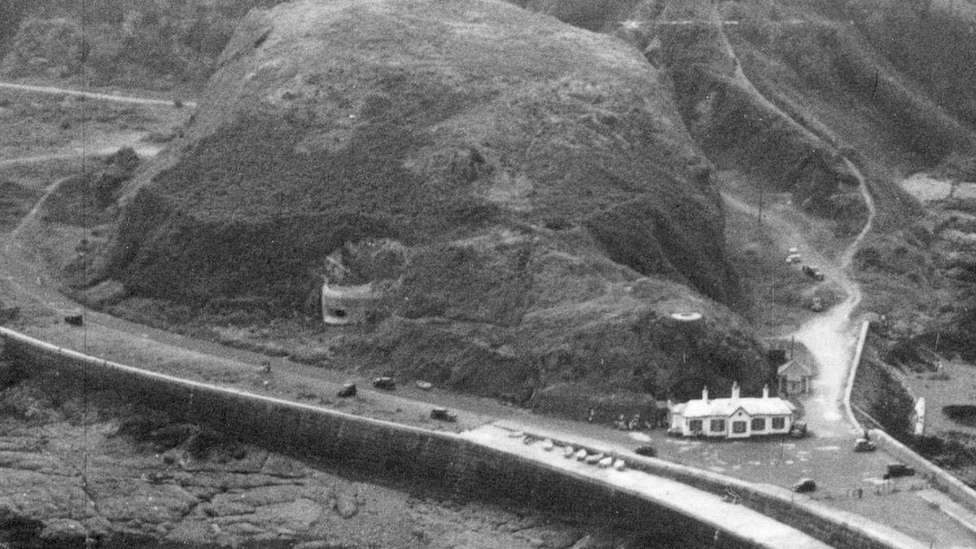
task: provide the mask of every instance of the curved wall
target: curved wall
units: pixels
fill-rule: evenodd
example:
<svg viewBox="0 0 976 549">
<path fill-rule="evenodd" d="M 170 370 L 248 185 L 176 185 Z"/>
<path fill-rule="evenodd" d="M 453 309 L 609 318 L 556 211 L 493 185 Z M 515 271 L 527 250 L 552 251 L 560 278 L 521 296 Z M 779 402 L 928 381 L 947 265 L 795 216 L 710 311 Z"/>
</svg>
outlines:
<svg viewBox="0 0 976 549">
<path fill-rule="evenodd" d="M 403 479 L 420 486 L 478 499 L 513 500 L 535 507 L 550 509 L 578 519 L 642 527 L 667 536 L 680 531 L 683 540 L 709 547 L 716 543 L 714 527 L 593 479 L 558 471 L 544 464 L 468 440 L 451 433 L 436 432 L 168 376 L 131 367 L 60 348 L 0 326 L 5 355 L 23 363 L 57 369 L 65 375 L 84 376 L 90 387 L 106 386 L 187 421 L 200 423 L 299 457 L 323 458 L 344 467 L 389 478 Z M 895 548 L 920 549 L 924 546 L 900 533 L 856 515 L 834 510 L 777 487 L 755 485 L 725 476 L 651 458 L 630 457 L 627 463 L 633 468 L 678 481 L 719 496 L 730 486 L 743 496 L 743 504 L 834 547 L 869 549 Z M 717 547 L 730 548 L 758 546 L 733 532 L 725 531 Z"/>
</svg>

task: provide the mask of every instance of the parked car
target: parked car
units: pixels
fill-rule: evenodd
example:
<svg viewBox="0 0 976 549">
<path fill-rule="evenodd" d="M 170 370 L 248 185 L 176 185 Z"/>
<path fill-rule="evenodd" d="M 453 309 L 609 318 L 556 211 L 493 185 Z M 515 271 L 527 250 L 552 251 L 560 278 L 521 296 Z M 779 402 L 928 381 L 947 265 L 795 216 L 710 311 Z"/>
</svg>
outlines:
<svg viewBox="0 0 976 549">
<path fill-rule="evenodd" d="M 457 422 L 457 415 L 451 413 L 445 408 L 434 408 L 431 412 L 430 417 L 436 420 L 448 422 Z"/>
<path fill-rule="evenodd" d="M 808 434 L 808 428 L 806 422 L 794 422 L 791 427 L 789 435 L 793 438 L 805 438 Z"/>
<path fill-rule="evenodd" d="M 816 483 L 813 479 L 809 478 L 804 478 L 799 481 L 793 485 L 792 490 L 798 493 L 806 493 L 815 491 L 817 487 Z"/>
<path fill-rule="evenodd" d="M 787 263 L 794 264 L 800 263 L 802 261 L 802 257 L 800 254 L 796 253 L 791 253 L 787 256 L 786 261 Z"/>
<path fill-rule="evenodd" d="M 891 463 L 887 465 L 887 470 L 883 477 L 886 480 L 893 478 L 907 476 L 912 476 L 916 473 L 913 467 L 900 463 Z"/>
<path fill-rule="evenodd" d="M 642 445 L 635 448 L 634 452 L 639 455 L 647 457 L 657 457 L 657 451 L 654 447 L 647 445 Z"/>
<path fill-rule="evenodd" d="M 823 300 L 819 297 L 813 297 L 810 304 L 810 310 L 814 312 L 822 312 L 824 309 Z"/>
<path fill-rule="evenodd" d="M 374 378 L 372 383 L 375 388 L 386 390 L 394 390 L 396 387 L 395 381 L 392 377 L 385 376 Z"/>
<path fill-rule="evenodd" d="M 824 280 L 825 276 L 824 275 L 817 266 L 805 265 L 802 268 L 803 273 L 812 278 L 816 280 L 820 281 Z"/>
<path fill-rule="evenodd" d="M 339 391 L 338 390 L 337 396 L 343 398 L 355 397 L 357 394 L 357 386 L 353 383 L 345 383 Z"/>
<path fill-rule="evenodd" d="M 875 442 L 865 438 L 860 438 L 855 441 L 854 450 L 856 452 L 871 452 L 876 451 L 877 445 Z"/>
<path fill-rule="evenodd" d="M 77 326 L 83 326 L 83 317 L 82 313 L 78 312 L 72 312 L 64 315 L 64 322 L 70 325 Z"/>
</svg>

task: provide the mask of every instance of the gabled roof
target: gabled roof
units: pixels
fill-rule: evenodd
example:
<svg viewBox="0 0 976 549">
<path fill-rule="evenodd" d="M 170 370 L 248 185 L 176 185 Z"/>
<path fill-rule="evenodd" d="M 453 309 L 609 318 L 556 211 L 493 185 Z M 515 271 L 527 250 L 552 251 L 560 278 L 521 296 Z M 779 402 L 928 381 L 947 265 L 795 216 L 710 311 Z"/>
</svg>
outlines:
<svg viewBox="0 0 976 549">
<path fill-rule="evenodd" d="M 778 375 L 784 375 L 789 372 L 792 373 L 797 373 L 804 376 L 811 376 L 814 374 L 807 365 L 801 362 L 791 360 L 778 367 L 777 371 Z"/>
<path fill-rule="evenodd" d="M 792 403 L 776 397 L 768 398 L 741 398 L 735 399 L 727 398 L 711 399 L 707 401 L 701 400 L 692 400 L 672 407 L 672 412 L 687 418 L 712 417 L 718 416 L 729 417 L 741 408 L 750 416 L 773 415 L 790 415 L 795 411 Z"/>
</svg>

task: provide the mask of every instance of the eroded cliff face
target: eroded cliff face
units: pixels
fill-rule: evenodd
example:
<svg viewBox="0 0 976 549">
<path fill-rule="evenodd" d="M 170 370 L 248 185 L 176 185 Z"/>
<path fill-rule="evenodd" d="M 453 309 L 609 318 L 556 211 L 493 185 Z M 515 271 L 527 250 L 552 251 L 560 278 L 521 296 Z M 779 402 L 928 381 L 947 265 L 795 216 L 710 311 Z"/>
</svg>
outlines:
<svg viewBox="0 0 976 549">
<path fill-rule="evenodd" d="M 710 176 L 711 168 L 686 130 L 668 81 L 636 51 L 618 38 L 584 31 L 506 3 L 481 0 L 445 4 L 431 0 L 295 3 L 251 13 L 228 46 L 185 140 L 126 190 L 123 213 L 111 245 L 95 265 L 96 279 L 120 280 L 132 294 L 201 305 L 212 299 L 252 299 L 296 310 L 319 287 L 327 256 L 346 245 L 378 239 L 394 240 L 406 249 L 403 268 L 389 285 L 379 329 L 334 351 L 451 382 L 450 386 L 491 394 L 587 378 L 606 385 L 633 387 L 635 376 L 660 393 L 691 377 L 719 388 L 738 378 L 747 390 L 758 391 L 766 377 L 766 364 L 745 323 L 725 307 L 736 304 L 740 287 L 725 258 L 722 203 Z M 678 350 L 668 332 L 669 314 L 690 310 L 705 313 L 704 335 Z"/>
</svg>

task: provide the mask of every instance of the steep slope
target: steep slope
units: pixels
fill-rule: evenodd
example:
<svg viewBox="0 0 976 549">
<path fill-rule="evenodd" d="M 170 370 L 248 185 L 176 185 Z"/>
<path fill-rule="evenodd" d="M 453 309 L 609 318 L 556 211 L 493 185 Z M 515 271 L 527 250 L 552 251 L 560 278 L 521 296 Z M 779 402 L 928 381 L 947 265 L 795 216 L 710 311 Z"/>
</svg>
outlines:
<svg viewBox="0 0 976 549">
<path fill-rule="evenodd" d="M 0 8 L 0 73 L 7 77 L 60 78 L 83 77 L 87 85 L 123 85 L 150 89 L 179 87 L 192 89 L 200 87 L 213 72 L 217 58 L 231 36 L 238 21 L 252 8 L 272 6 L 284 0 L 100 0 L 96 2 L 6 0 Z"/>
<path fill-rule="evenodd" d="M 767 379 L 762 352 L 740 320 L 721 304 L 737 300 L 738 284 L 724 257 L 722 204 L 710 177 L 710 166 L 687 133 L 666 82 L 639 54 L 615 38 L 583 31 L 499 1 L 471 0 L 447 5 L 433 0 L 374 1 L 297 2 L 250 14 L 223 54 L 220 68 L 209 84 L 202 107 L 179 149 L 129 186 L 118 227 L 89 284 L 108 277 L 122 282 L 134 296 L 162 298 L 201 308 L 220 300 L 293 312 L 318 291 L 329 254 L 383 240 L 401 251 L 404 260 L 371 281 L 381 282 L 387 296 L 376 328 L 367 335 L 353 334 L 331 351 L 460 388 L 495 395 L 572 380 L 663 394 L 675 388 L 693 395 L 704 381 L 720 390 L 738 379 L 753 392 Z M 668 315 L 689 310 L 705 312 L 705 320 L 686 330 Z"/>
</svg>

